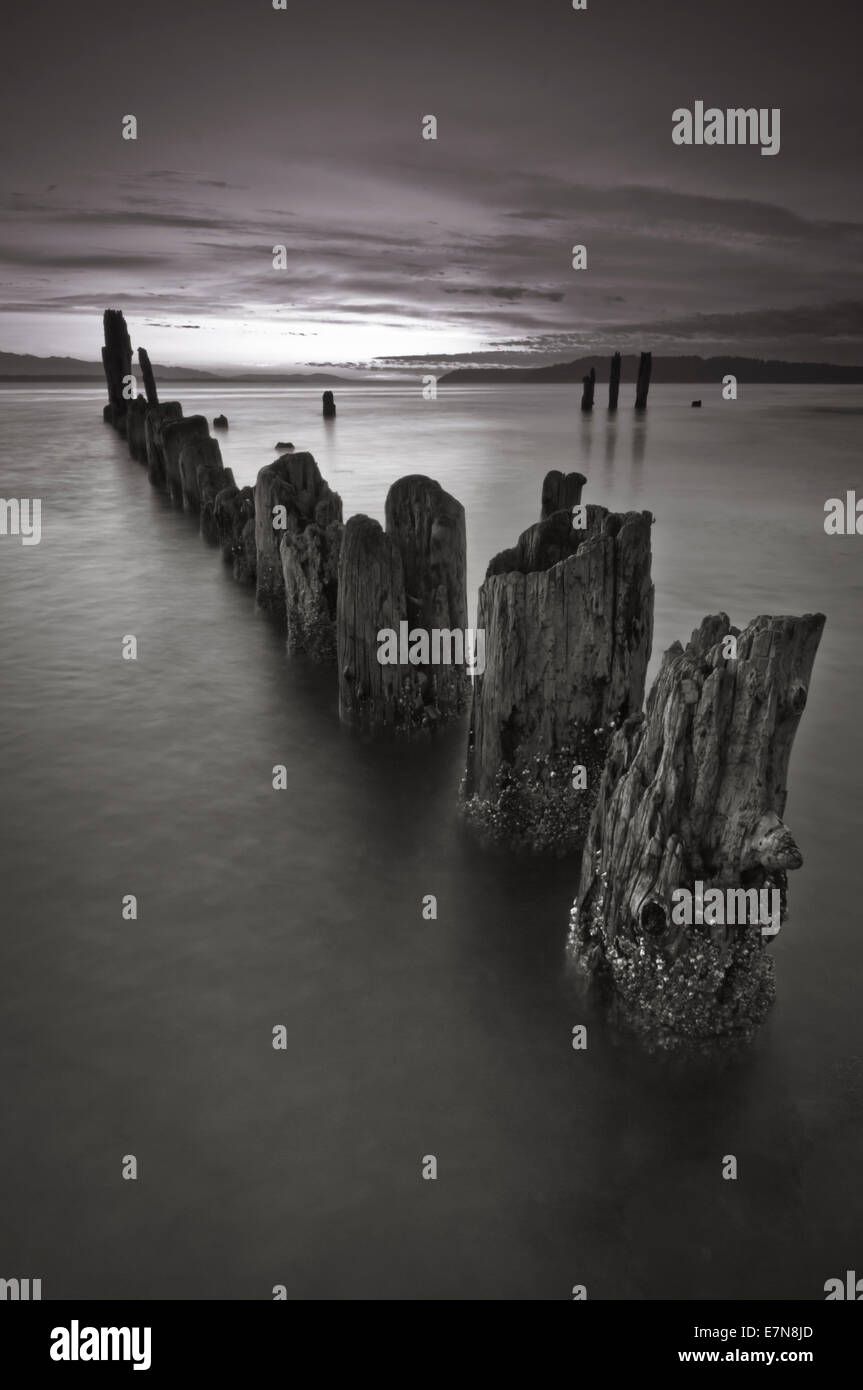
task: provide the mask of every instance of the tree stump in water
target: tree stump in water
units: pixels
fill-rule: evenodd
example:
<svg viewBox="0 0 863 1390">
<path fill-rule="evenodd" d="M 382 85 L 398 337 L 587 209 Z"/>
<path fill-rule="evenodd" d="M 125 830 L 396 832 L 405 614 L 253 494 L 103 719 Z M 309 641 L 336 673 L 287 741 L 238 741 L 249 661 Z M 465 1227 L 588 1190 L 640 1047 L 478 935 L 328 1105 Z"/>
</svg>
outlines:
<svg viewBox="0 0 863 1390">
<path fill-rule="evenodd" d="M 675 889 L 701 890 L 777 890 L 784 916 L 787 872 L 803 862 L 783 821 L 788 763 L 824 623 L 823 615 L 757 618 L 740 634 L 723 614 L 705 619 L 685 650 L 676 642 L 665 654 L 644 715 L 633 715 L 613 739 L 584 851 L 580 887 L 572 915 L 571 950 L 582 971 L 606 984 L 619 1016 L 664 1047 L 684 1037 L 748 1036 L 765 1016 L 773 996 L 773 966 L 759 922 L 736 922 L 683 923 L 671 897 Z"/>
<path fill-rule="evenodd" d="M 388 725 L 400 731 L 432 729 L 465 709 L 468 692 L 466 637 L 466 546 L 464 508 L 436 482 L 419 474 L 398 480 L 389 490 L 385 505 L 386 532 L 367 517 L 352 518 L 344 533 L 338 579 L 338 658 L 341 719 L 365 731 Z M 392 634 L 392 641 L 378 639 L 381 632 Z"/>
<path fill-rule="evenodd" d="M 602 506 L 584 506 L 585 529 L 574 529 L 570 513 L 559 512 L 524 531 L 516 547 L 493 558 L 480 591 L 477 627 L 485 630 L 486 670 L 475 682 L 466 772 L 461 792 L 466 819 L 483 840 L 517 850 L 570 854 L 583 843 L 611 732 L 630 714 L 641 707 L 652 639 L 653 601 L 649 513 L 611 514 Z"/>
</svg>

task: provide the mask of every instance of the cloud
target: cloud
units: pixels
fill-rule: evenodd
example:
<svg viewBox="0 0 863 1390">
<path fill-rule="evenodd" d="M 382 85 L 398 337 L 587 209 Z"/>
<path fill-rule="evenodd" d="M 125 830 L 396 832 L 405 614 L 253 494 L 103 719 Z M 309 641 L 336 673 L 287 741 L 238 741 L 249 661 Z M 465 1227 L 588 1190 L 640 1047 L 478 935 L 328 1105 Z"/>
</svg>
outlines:
<svg viewBox="0 0 863 1390">
<path fill-rule="evenodd" d="M 469 295 L 513 302 L 524 299 L 547 300 L 553 302 L 560 302 L 564 297 L 564 293 L 560 291 L 546 291 L 517 286 L 498 286 L 489 288 L 475 287 L 460 287 L 452 288 L 444 287 L 444 293 L 451 295 Z"/>
</svg>

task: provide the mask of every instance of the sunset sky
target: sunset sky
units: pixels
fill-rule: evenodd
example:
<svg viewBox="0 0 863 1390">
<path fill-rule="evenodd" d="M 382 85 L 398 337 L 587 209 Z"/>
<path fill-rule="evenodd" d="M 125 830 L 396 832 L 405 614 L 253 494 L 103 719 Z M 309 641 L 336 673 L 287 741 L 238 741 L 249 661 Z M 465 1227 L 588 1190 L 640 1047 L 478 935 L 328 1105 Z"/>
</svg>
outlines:
<svg viewBox="0 0 863 1390">
<path fill-rule="evenodd" d="M 337 0 L 290 0 L 284 12 L 267 0 L 150 0 L 135 7 L 97 0 L 78 5 L 50 1 L 13 8 L 3 22 L 4 80 L 0 93 L 3 184 L 0 236 L 0 350 L 97 359 L 104 306 L 122 307 L 138 342 L 160 363 L 249 370 L 314 364 L 400 367 L 460 362 L 546 362 L 598 351 L 712 352 L 863 363 L 863 197 L 853 99 L 859 80 L 861 12 L 845 3 L 765 0 L 754 18 L 748 0 L 589 0 L 586 12 L 572 11 L 571 0 Z M 672 111 L 701 99 L 709 105 L 781 108 L 781 150 L 770 159 L 751 147 L 677 147 L 671 142 Z M 588 270 L 571 270 L 572 244 L 588 245 Z M 122 117 L 137 116 L 138 141 L 121 139 Z M 437 116 L 438 141 L 422 140 L 422 117 Z M 272 269 L 275 244 L 287 246 L 288 269 Z"/>
</svg>

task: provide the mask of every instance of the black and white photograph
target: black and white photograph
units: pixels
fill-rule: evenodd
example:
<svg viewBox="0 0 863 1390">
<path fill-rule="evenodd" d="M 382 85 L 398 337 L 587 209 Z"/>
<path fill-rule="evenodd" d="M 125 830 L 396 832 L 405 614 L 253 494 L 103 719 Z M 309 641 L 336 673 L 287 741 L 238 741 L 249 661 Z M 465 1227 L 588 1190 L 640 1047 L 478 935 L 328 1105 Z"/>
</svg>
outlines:
<svg viewBox="0 0 863 1390">
<path fill-rule="evenodd" d="M 157 1374 L 184 1368 L 159 1340 L 158 1305 L 256 1303 L 263 1336 L 287 1334 L 279 1303 L 569 1301 L 572 1336 L 625 1336 L 628 1305 L 655 1309 L 654 1370 L 691 1360 L 828 1363 L 827 1304 L 863 1300 L 863 941 L 857 879 L 863 775 L 863 241 L 861 11 L 846 0 L 429 0 L 10 1 L 0 24 L 0 710 L 3 926 L 0 935 L 0 1328 L 22 1328 L 43 1302 L 42 1330 L 19 1341 L 25 1365 L 59 1374 L 102 1360 Z"/>
</svg>

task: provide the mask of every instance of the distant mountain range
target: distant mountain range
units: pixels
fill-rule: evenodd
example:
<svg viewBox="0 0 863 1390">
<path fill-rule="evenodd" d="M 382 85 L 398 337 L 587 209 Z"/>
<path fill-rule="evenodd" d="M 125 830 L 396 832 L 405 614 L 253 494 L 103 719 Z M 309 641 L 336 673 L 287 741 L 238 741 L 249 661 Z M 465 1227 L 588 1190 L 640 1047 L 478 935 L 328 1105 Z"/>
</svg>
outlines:
<svg viewBox="0 0 863 1390">
<path fill-rule="evenodd" d="M 651 381 L 658 384 L 718 384 L 724 375 L 733 374 L 741 384 L 863 384 L 863 366 L 772 360 L 744 357 L 654 356 Z M 578 384 L 595 366 L 599 384 L 608 382 L 610 354 L 599 354 L 541 367 L 468 367 L 451 370 L 438 378 L 439 384 L 456 385 L 487 384 Z M 360 385 L 387 374 L 374 372 L 365 378 L 344 376 L 328 373 L 218 372 L 181 367 L 153 365 L 157 383 L 170 381 L 221 384 L 336 386 Z M 104 381 L 102 364 L 68 357 L 44 357 L 0 351 L 0 381 L 36 382 L 43 381 L 74 382 Z M 622 357 L 622 387 L 635 382 L 639 360 L 635 354 Z"/>
<path fill-rule="evenodd" d="M 652 383 L 719 384 L 725 375 L 733 374 L 740 383 L 811 384 L 863 384 L 863 366 L 849 366 L 821 363 L 792 362 L 744 357 L 653 356 Z M 610 354 L 597 355 L 535 368 L 517 367 L 513 368 L 483 367 L 455 369 L 440 377 L 438 384 L 578 384 L 595 366 L 599 383 L 607 383 L 609 374 Z M 622 356 L 622 386 L 635 383 L 639 360 L 636 355 Z"/>
<path fill-rule="evenodd" d="M 104 381 L 102 362 L 89 362 L 69 357 L 44 357 L 0 351 L 0 381 L 65 381 L 69 382 Z M 196 381 L 202 383 L 243 383 L 267 385 L 351 385 L 351 378 L 323 373 L 296 373 L 292 374 L 260 373 L 217 373 L 182 367 L 161 366 L 154 364 L 153 368 L 157 383 L 171 381 Z"/>
</svg>

